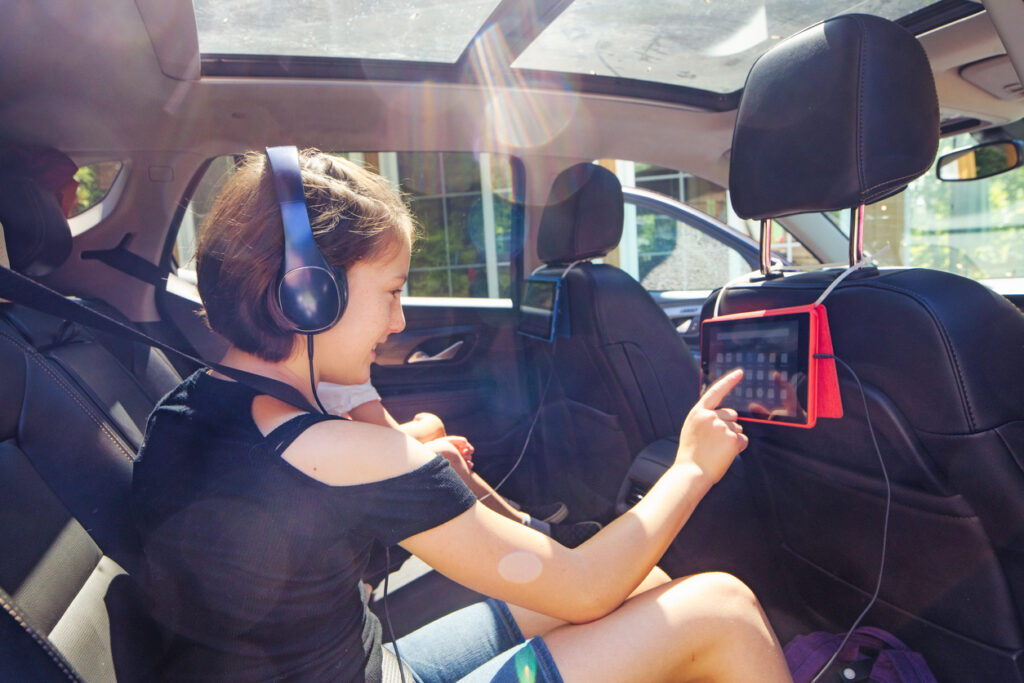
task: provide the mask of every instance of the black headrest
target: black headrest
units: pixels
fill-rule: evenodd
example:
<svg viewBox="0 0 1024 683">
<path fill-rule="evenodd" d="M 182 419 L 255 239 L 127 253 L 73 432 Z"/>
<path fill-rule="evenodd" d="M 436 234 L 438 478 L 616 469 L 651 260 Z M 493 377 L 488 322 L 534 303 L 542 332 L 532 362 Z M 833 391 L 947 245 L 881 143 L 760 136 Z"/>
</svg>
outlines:
<svg viewBox="0 0 1024 683">
<path fill-rule="evenodd" d="M 603 256 L 616 247 L 620 240 L 623 226 L 623 198 L 621 185 L 617 177 L 607 169 L 592 163 L 579 163 L 558 174 L 553 184 L 540 223 L 537 248 L 540 260 L 547 264 L 556 264 Z"/>
<path fill-rule="evenodd" d="M 17 175 L 0 175 L 0 220 L 12 270 L 31 276 L 45 275 L 65 261 L 71 252 L 72 240 L 70 228 L 54 193 L 40 187 L 33 179 Z"/>
<path fill-rule="evenodd" d="M 750 69 L 739 107 L 730 160 L 730 191 L 735 212 L 743 218 L 760 219 L 806 212 L 852 208 L 896 193 L 929 168 L 936 155 L 939 128 L 938 105 L 932 73 L 924 50 L 912 34 L 896 24 L 876 16 L 853 14 L 834 17 L 788 38 L 760 57 Z"/>
</svg>

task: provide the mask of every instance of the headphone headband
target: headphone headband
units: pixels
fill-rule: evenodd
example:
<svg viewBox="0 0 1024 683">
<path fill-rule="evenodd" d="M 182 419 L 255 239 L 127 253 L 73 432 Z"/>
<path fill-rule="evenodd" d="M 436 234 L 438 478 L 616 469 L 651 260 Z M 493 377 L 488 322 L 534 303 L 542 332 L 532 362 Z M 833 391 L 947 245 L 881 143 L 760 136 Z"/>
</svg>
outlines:
<svg viewBox="0 0 1024 683">
<path fill-rule="evenodd" d="M 325 331 L 334 325 L 343 313 L 347 298 L 347 288 L 343 270 L 331 268 L 317 247 L 312 230 L 306 205 L 298 152 L 295 146 L 267 147 L 267 156 L 282 216 L 284 243 L 284 252 L 277 290 L 279 304 L 294 331 L 309 334 Z"/>
</svg>

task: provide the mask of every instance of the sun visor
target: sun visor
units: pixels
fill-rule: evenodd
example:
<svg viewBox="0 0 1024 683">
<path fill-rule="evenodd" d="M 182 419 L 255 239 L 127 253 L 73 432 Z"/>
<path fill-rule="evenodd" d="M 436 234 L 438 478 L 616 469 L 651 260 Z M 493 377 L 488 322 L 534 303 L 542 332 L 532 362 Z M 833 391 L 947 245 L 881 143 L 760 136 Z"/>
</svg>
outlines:
<svg viewBox="0 0 1024 683">
<path fill-rule="evenodd" d="M 913 35 L 895 23 L 872 15 L 840 15 L 811 27 L 781 42 L 759 58 L 751 68 L 739 105 L 730 160 L 730 193 L 736 213 L 746 219 L 761 219 L 815 211 L 838 210 L 872 202 L 897 192 L 929 169 L 936 155 L 939 129 L 939 110 L 932 73 L 924 50 Z"/>
<path fill-rule="evenodd" d="M 183 81 L 199 80 L 201 75 L 198 35 L 192 3 L 187 0 L 136 0 L 136 4 L 152 44 L 154 52 L 162 72 L 168 77 Z"/>
</svg>

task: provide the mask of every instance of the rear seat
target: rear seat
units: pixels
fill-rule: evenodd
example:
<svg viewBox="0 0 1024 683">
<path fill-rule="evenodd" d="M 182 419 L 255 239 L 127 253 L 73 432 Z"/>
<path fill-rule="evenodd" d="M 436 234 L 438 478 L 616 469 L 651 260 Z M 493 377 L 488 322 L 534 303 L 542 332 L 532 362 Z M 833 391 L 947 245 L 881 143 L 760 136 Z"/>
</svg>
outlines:
<svg viewBox="0 0 1024 683">
<path fill-rule="evenodd" d="M 0 597 L 5 613 L 0 631 L 0 670 L 5 671 L 5 680 L 82 680 L 90 682 L 139 681 L 151 680 L 160 649 L 160 636 L 146 615 L 144 603 L 121 566 L 105 554 L 50 489 L 13 438 L 0 443 L 0 481 L 4 481 L 7 492 L 0 500 L 0 544 L 5 559 L 0 564 Z"/>
<path fill-rule="evenodd" d="M 141 548 L 128 510 L 132 469 L 152 406 L 181 379 L 161 351 L 93 331 L 26 307 L 0 301 L 0 479 L 10 492 L 0 499 L 0 667 L 0 671 L 16 680 L 148 681 L 159 658 L 159 637 L 129 576 L 139 565 Z M 70 251 L 70 230 L 54 198 L 25 179 L 3 178 L 0 187 L 0 219 L 15 269 L 37 276 L 59 265 Z M 471 601 L 473 594 L 431 571 L 392 594 L 390 610 L 398 636 Z M 121 314 L 101 302 L 85 302 L 111 318 Z"/>
<path fill-rule="evenodd" d="M 126 572 L 138 566 L 140 547 L 128 510 L 132 466 L 153 402 L 177 383 L 177 374 L 157 350 L 130 351 L 118 359 L 91 335 L 59 319 L 7 303 L 0 303 L 0 479 L 7 489 L 0 502 L 0 597 L 3 608 L 0 647 L 0 669 L 13 680 L 45 680 L 128 681 L 145 680 L 158 658 L 159 639 Z M 70 242 L 70 231 L 54 198 L 23 179 L 4 178 L 0 214 L 13 267 L 36 275 L 58 265 Z"/>
</svg>

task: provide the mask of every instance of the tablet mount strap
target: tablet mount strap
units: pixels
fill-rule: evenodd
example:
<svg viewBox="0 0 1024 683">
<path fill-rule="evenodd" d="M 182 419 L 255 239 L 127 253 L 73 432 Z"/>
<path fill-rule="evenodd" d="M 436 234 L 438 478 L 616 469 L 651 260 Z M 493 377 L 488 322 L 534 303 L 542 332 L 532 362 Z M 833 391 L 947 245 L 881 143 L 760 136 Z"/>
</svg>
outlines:
<svg viewBox="0 0 1024 683">
<path fill-rule="evenodd" d="M 102 314 L 66 297 L 59 293 L 7 268 L 0 268 L 0 298 L 95 329 L 126 337 L 202 366 L 208 367 L 263 394 L 267 394 L 307 412 L 319 413 L 297 389 L 281 381 L 201 359 L 177 349 L 115 319 Z"/>
</svg>

